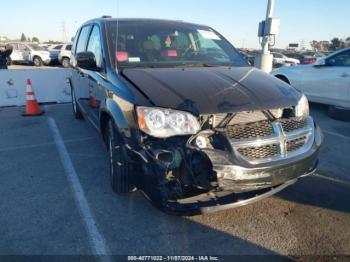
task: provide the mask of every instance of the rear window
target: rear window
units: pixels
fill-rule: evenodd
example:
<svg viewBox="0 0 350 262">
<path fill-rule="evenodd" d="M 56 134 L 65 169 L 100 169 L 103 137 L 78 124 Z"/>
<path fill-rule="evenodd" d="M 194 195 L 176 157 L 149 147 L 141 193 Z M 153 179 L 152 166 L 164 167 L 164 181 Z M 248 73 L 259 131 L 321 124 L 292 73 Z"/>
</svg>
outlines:
<svg viewBox="0 0 350 262">
<path fill-rule="evenodd" d="M 37 51 L 46 51 L 46 49 L 36 44 L 28 44 L 28 45 L 32 50 Z"/>
</svg>

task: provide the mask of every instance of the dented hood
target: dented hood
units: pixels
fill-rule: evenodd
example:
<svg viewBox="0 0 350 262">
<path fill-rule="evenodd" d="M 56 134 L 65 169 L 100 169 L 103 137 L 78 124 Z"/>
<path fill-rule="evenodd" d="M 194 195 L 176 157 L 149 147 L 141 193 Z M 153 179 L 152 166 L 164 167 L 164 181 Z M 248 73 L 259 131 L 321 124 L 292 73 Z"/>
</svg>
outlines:
<svg viewBox="0 0 350 262">
<path fill-rule="evenodd" d="M 195 115 L 260 110 L 287 107 L 296 105 L 301 95 L 297 90 L 272 76 L 254 68 L 248 67 L 214 67 L 202 68 L 168 68 L 124 69 L 122 73 L 125 78 L 131 82 L 149 98 L 155 106 L 181 110 L 191 112 Z"/>
</svg>

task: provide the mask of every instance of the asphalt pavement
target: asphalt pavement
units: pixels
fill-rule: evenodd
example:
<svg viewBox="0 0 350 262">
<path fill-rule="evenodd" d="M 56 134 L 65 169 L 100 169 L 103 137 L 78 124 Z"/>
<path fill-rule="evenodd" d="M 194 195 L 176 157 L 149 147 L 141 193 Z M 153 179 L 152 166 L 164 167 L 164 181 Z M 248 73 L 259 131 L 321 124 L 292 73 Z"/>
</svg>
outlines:
<svg viewBox="0 0 350 262">
<path fill-rule="evenodd" d="M 45 115 L 38 117 L 21 117 L 22 108 L 0 108 L 0 255 L 93 255 L 98 254 L 133 255 L 280 255 L 284 258 L 307 255 L 350 255 L 350 123 L 333 120 L 326 115 L 326 106 L 312 105 L 311 113 L 325 133 L 325 141 L 320 154 L 320 167 L 315 175 L 301 179 L 294 185 L 274 196 L 254 204 L 239 208 L 216 213 L 191 217 L 179 217 L 167 215 L 158 210 L 139 192 L 124 196 L 115 195 L 110 188 L 107 172 L 107 154 L 99 134 L 85 121 L 74 120 L 69 104 L 45 106 Z"/>
</svg>

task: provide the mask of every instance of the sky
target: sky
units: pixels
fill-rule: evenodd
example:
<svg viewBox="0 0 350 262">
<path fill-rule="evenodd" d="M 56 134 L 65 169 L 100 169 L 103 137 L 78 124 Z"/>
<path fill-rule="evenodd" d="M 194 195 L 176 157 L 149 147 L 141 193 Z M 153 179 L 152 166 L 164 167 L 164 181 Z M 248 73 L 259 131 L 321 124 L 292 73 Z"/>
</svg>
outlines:
<svg viewBox="0 0 350 262">
<path fill-rule="evenodd" d="M 266 17 L 267 0 L 98 0 L 60 0 L 56 1 L 44 0 L 13 0 L 9 1 L 1 1 L 0 7 L 2 11 L 0 17 L 0 36 L 6 36 L 19 39 L 22 32 L 28 37 L 36 36 L 42 41 L 63 40 L 63 26 L 69 39 L 75 35 L 76 31 L 81 24 L 89 19 L 106 15 L 117 17 L 163 18 L 197 23 L 211 26 L 218 31 L 239 48 L 256 48 L 260 47 L 257 35 L 258 23 Z M 280 33 L 276 38 L 276 47 L 284 48 L 290 43 L 305 43 L 306 48 L 311 40 L 329 40 L 335 37 L 345 38 L 350 37 L 350 0 L 276 0 L 274 17 L 281 19 Z"/>
</svg>

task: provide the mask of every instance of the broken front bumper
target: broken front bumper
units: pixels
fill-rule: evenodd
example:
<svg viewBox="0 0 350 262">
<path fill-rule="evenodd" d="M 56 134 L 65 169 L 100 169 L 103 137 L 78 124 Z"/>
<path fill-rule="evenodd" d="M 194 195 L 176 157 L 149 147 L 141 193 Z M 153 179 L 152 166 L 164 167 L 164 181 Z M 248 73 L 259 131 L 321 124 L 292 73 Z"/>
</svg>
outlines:
<svg viewBox="0 0 350 262">
<path fill-rule="evenodd" d="M 307 157 L 303 159 L 297 160 L 293 163 L 286 163 L 279 166 L 260 168 L 249 169 L 232 166 L 216 166 L 215 169 L 218 173 L 218 175 L 227 174 L 228 171 L 237 174 L 239 171 L 241 179 L 237 180 L 228 179 L 222 177 L 218 179 L 219 187 L 224 190 L 220 193 L 216 192 L 211 192 L 190 198 L 173 201 L 168 201 L 159 207 L 168 213 L 182 215 L 193 215 L 206 213 L 210 213 L 226 209 L 239 207 L 256 202 L 277 193 L 296 182 L 299 178 L 313 174 L 316 170 L 318 164 L 317 155 L 318 147 L 315 147 L 313 152 Z"/>
<path fill-rule="evenodd" d="M 192 150 L 199 151 L 207 156 L 211 163 L 213 171 L 215 172 L 217 182 L 216 187 L 208 192 L 190 197 L 177 199 L 162 199 L 162 200 L 151 198 L 153 203 L 159 208 L 168 213 L 182 215 L 192 215 L 211 212 L 246 205 L 270 196 L 296 182 L 299 177 L 305 176 L 314 173 L 318 164 L 318 152 L 323 139 L 323 135 L 319 127 L 312 121 L 312 134 L 309 138 L 307 148 L 298 154 L 294 154 L 289 157 L 275 159 L 258 163 L 251 163 L 236 156 L 233 151 L 226 150 L 189 148 L 188 153 Z M 283 143 L 287 141 L 283 140 Z"/>
</svg>

